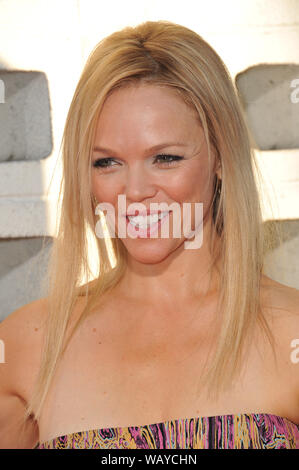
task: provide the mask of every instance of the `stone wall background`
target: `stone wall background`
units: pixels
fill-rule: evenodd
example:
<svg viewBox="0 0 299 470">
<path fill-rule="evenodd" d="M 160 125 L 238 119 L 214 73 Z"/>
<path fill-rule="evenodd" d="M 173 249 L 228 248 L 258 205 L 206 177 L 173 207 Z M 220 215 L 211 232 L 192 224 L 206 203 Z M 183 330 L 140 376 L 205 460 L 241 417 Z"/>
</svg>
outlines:
<svg viewBox="0 0 299 470">
<path fill-rule="evenodd" d="M 124 26 L 137 24 L 142 21 L 164 19 L 182 24 L 198 32 L 212 45 L 222 58 L 236 82 L 257 147 L 257 155 L 266 183 L 261 189 L 261 198 L 266 202 L 265 189 L 269 195 L 273 212 L 265 204 L 264 215 L 265 223 L 273 217 L 284 230 L 284 243 L 268 254 L 266 266 L 269 276 L 285 284 L 299 288 L 299 268 L 297 263 L 299 251 L 299 55 L 299 0 L 210 0 L 162 1 L 152 0 L 99 2 L 95 0 L 0 0 L 0 278 L 0 321 L 18 307 L 44 296 L 41 282 L 44 277 L 54 232 L 58 189 L 61 172 L 58 152 L 66 116 L 71 99 L 86 58 L 96 43 L 108 34 Z"/>
</svg>

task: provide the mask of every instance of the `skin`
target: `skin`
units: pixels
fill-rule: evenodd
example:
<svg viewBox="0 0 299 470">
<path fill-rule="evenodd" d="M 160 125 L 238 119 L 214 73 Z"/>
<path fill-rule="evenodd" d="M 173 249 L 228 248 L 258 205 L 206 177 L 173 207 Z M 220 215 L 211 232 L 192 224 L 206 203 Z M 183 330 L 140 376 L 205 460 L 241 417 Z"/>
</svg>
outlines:
<svg viewBox="0 0 299 470">
<path fill-rule="evenodd" d="M 117 214 L 117 195 L 123 193 L 126 197 L 127 207 L 132 203 L 143 203 L 147 209 L 151 203 L 165 202 L 169 205 L 175 201 L 182 208 L 185 202 L 192 203 L 192 228 L 195 228 L 194 203 L 203 202 L 203 243 L 200 249 L 184 249 L 184 243 L 187 239 L 181 229 L 181 238 L 174 238 L 171 231 L 169 238 L 142 238 L 134 239 L 127 237 L 122 239 L 129 256 L 126 275 L 120 286 L 123 292 L 134 291 L 134 296 L 142 299 L 150 292 L 164 309 L 174 311 L 174 306 L 183 305 L 187 299 L 208 289 L 208 278 L 207 273 L 211 259 L 207 242 L 211 228 L 211 214 L 210 207 L 213 195 L 213 175 L 216 162 L 213 153 L 211 163 L 208 158 L 208 150 L 203 131 L 196 112 L 188 106 L 169 88 L 145 84 L 114 91 L 106 100 L 99 118 L 95 140 L 95 146 L 113 151 L 94 151 L 92 159 L 93 165 L 99 159 L 108 158 L 113 159 L 106 168 L 92 166 L 92 192 L 98 202 L 107 202 L 113 205 Z M 167 164 L 154 160 L 161 153 L 181 156 L 185 159 Z M 183 145 L 165 145 L 158 151 L 149 150 L 152 146 L 178 142 Z M 170 214 L 170 228 L 173 218 Z M 194 284 L 196 278 L 202 281 Z M 215 278 L 211 288 L 215 288 Z M 168 287 L 161 290 L 161 285 Z M 210 169 L 212 176 L 208 179 Z"/>
</svg>

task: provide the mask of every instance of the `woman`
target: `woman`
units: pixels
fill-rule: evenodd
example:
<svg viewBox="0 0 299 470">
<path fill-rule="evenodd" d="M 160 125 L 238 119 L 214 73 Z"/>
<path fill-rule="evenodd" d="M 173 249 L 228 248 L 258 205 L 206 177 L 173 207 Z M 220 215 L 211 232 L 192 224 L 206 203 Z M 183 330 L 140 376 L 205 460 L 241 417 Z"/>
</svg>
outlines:
<svg viewBox="0 0 299 470">
<path fill-rule="evenodd" d="M 76 448 L 260 448 L 299 448 L 299 366 L 292 359 L 290 342 L 298 336 L 298 291 L 275 282 L 263 274 L 263 254 L 267 241 L 263 233 L 250 139 L 236 93 L 226 68 L 217 54 L 200 36 L 185 27 L 164 21 L 146 23 L 114 33 L 98 44 L 87 61 L 69 110 L 63 141 L 63 162 L 64 168 L 61 217 L 50 266 L 49 295 L 14 312 L 1 324 L 0 335 L 9 350 L 7 364 L 1 368 L 1 441 L 3 447 Z M 87 232 L 91 227 L 98 250 L 99 270 L 94 280 L 80 285 L 82 275 L 89 276 Z M 99 209 L 105 214 L 115 258 L 114 266 L 97 224 Z M 170 228 L 167 235 L 161 234 L 166 220 Z M 152 203 L 167 204 L 154 212 Z"/>
</svg>

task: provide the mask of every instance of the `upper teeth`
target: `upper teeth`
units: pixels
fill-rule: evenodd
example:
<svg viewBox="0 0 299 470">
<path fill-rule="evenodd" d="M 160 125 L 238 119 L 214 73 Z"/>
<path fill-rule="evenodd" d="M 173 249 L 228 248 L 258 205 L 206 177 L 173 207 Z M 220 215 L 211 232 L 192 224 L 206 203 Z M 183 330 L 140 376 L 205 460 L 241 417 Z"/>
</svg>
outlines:
<svg viewBox="0 0 299 470">
<path fill-rule="evenodd" d="M 140 216 L 142 215 L 134 216 L 128 216 L 129 220 L 131 224 L 136 226 L 138 225 L 142 227 L 147 227 L 145 226 L 150 225 L 157 222 L 157 221 L 163 217 L 168 214 L 168 211 L 164 212 L 160 213 L 162 214 L 155 214 L 148 216 Z"/>
</svg>

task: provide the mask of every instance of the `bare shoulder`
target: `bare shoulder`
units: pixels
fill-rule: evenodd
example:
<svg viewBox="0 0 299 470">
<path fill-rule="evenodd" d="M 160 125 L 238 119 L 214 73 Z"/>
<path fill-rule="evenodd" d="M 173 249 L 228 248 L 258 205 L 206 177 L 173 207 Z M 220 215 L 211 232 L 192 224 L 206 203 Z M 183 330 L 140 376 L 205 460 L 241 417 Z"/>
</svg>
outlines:
<svg viewBox="0 0 299 470">
<path fill-rule="evenodd" d="M 295 392 L 298 398 L 298 417 L 299 415 L 299 290 L 282 284 L 265 276 L 262 281 L 262 307 L 269 325 L 273 333 L 276 345 L 281 373 L 286 377 L 290 385 L 293 384 Z"/>
<path fill-rule="evenodd" d="M 0 365 L 0 448 L 30 448 L 35 444 L 38 437 L 38 430 L 35 422 L 31 420 L 26 423 L 26 433 L 22 432 L 21 425 L 25 410 L 40 364 L 44 327 L 47 311 L 47 299 L 39 299 L 17 309 L 7 316 L 0 324 L 0 337 L 3 347 L 3 359 Z"/>
<path fill-rule="evenodd" d="M 278 342 L 289 345 L 292 340 L 299 337 L 299 290 L 295 288 L 287 286 L 265 276 L 262 278 L 261 289 L 261 303 L 264 313 L 276 336 Z"/>
<path fill-rule="evenodd" d="M 12 312 L 0 323 L 0 328 L 10 328 L 14 323 L 19 321 L 24 322 L 24 325 L 29 325 L 29 323 L 39 321 L 44 318 L 48 308 L 48 298 L 41 298 L 28 303 L 23 305 Z"/>
<path fill-rule="evenodd" d="M 18 377 L 21 368 L 26 368 L 27 363 L 33 364 L 37 362 L 44 332 L 44 327 L 48 310 L 47 298 L 42 298 L 24 305 L 14 311 L 5 318 L 0 324 L 0 337 L 4 345 L 6 370 L 7 372 L 7 381 L 12 387 L 12 382 Z"/>
<path fill-rule="evenodd" d="M 33 337 L 40 336 L 35 333 L 42 333 L 48 311 L 48 305 L 47 298 L 41 298 L 20 307 L 7 316 L 0 324 L 0 337 L 6 339 L 11 344 L 19 344 L 19 350 L 21 344 L 24 345 L 28 342 L 32 343 Z M 12 354 L 12 358 L 16 355 Z"/>
<path fill-rule="evenodd" d="M 2 379 L 1 388 L 3 392 L 18 396 L 25 402 L 27 402 L 33 387 L 33 383 L 36 377 L 40 365 L 45 326 L 48 311 L 47 304 L 47 299 L 43 298 L 34 301 L 20 307 L 7 316 L 0 324 L 0 337 L 3 342 L 4 348 L 4 357 L 5 361 L 0 372 Z"/>
<path fill-rule="evenodd" d="M 299 322 L 299 290 L 295 288 L 287 286 L 266 276 L 263 275 L 261 285 L 261 298 L 263 307 L 271 313 L 273 317 L 278 320 L 281 319 L 291 322 Z"/>
</svg>

